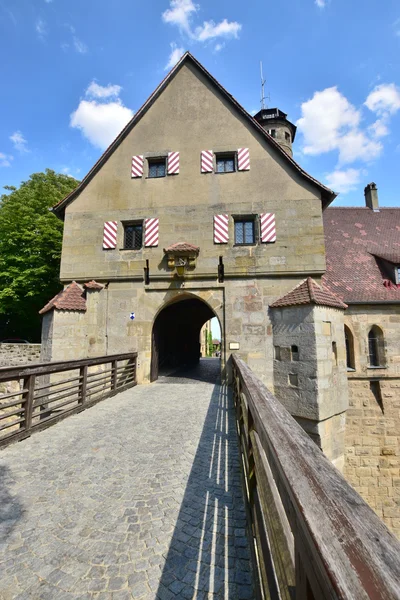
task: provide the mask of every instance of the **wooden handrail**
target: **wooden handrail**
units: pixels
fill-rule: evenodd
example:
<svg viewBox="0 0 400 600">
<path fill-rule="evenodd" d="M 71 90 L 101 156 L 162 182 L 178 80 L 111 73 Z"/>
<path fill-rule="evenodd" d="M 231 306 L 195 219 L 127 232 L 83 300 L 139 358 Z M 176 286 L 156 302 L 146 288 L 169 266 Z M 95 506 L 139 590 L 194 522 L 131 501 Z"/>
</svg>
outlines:
<svg viewBox="0 0 400 600">
<path fill-rule="evenodd" d="M 121 391 L 136 385 L 137 352 L 132 352 L 78 360 L 60 361 L 13 367 L 0 367 L 0 383 L 9 382 L 4 394 L 0 393 L 0 447 L 24 438 L 68 416 L 79 412 L 103 399 L 110 397 Z M 89 372 L 89 368 L 94 368 L 96 372 Z"/>
<path fill-rule="evenodd" d="M 281 404 L 241 359 L 232 355 L 234 399 L 249 502 L 258 552 L 260 577 L 266 598 L 295 598 L 301 600 L 341 599 L 348 600 L 400 600 L 400 544 L 374 512 L 349 484 Z"/>
</svg>

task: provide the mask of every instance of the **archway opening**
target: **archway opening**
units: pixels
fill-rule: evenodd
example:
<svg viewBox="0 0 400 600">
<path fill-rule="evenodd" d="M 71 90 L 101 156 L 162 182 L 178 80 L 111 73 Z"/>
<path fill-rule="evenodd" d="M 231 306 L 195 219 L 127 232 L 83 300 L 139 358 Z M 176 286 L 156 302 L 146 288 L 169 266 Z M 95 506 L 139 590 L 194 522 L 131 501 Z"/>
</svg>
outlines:
<svg viewBox="0 0 400 600">
<path fill-rule="evenodd" d="M 203 301 L 196 297 L 179 297 L 167 305 L 161 310 L 154 321 L 152 333 L 152 351 L 150 380 L 155 381 L 161 373 L 169 373 L 184 367 L 191 368 L 199 362 L 201 354 L 200 333 L 204 324 L 216 316 L 213 310 Z"/>
</svg>

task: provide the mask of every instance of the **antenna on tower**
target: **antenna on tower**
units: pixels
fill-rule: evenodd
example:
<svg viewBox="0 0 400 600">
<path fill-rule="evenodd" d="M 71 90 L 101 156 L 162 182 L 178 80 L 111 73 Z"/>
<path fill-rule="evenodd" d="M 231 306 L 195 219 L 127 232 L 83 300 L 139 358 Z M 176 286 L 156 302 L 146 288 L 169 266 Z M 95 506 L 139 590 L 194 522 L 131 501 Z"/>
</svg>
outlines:
<svg viewBox="0 0 400 600">
<path fill-rule="evenodd" d="M 263 74 L 262 61 L 260 61 L 261 84 L 261 108 L 262 110 L 268 107 L 265 104 L 265 100 L 270 101 L 270 95 L 266 96 L 265 95 L 265 85 L 266 81 L 263 77 Z"/>
</svg>

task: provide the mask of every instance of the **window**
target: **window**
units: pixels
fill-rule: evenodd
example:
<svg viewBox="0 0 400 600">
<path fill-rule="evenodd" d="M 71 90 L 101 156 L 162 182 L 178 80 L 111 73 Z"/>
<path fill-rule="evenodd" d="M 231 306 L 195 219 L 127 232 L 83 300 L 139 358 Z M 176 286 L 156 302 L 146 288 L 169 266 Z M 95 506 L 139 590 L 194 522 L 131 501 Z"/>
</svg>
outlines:
<svg viewBox="0 0 400 600">
<path fill-rule="evenodd" d="M 269 130 L 268 131 L 269 135 L 274 138 L 276 138 L 276 131 L 275 129 L 271 129 Z"/>
<path fill-rule="evenodd" d="M 298 376 L 297 374 L 289 373 L 288 380 L 289 378 L 289 384 L 294 387 L 298 387 Z"/>
<path fill-rule="evenodd" d="M 354 338 L 352 333 L 346 325 L 344 328 L 345 336 L 346 359 L 347 370 L 355 370 L 354 346 Z"/>
<path fill-rule="evenodd" d="M 159 158 L 157 159 L 149 159 L 148 162 L 149 167 L 148 172 L 148 177 L 151 178 L 166 177 L 166 158 Z"/>
<path fill-rule="evenodd" d="M 298 361 L 299 359 L 299 350 L 297 345 L 292 345 L 291 348 L 291 360 L 294 361 Z"/>
<path fill-rule="evenodd" d="M 336 342 L 332 342 L 332 360 L 334 365 L 337 365 L 338 363 L 337 349 L 337 345 Z"/>
<path fill-rule="evenodd" d="M 128 249 L 137 250 L 142 248 L 143 238 L 143 222 L 138 222 L 136 223 L 130 223 L 124 225 L 124 249 Z"/>
<path fill-rule="evenodd" d="M 234 222 L 235 236 L 235 245 L 242 245 L 255 244 L 255 221 L 254 217 L 246 217 L 244 218 L 235 218 Z"/>
<path fill-rule="evenodd" d="M 229 154 L 216 154 L 216 173 L 226 173 L 235 171 L 235 153 L 231 153 Z"/>
<path fill-rule="evenodd" d="M 285 132 L 285 140 L 289 142 L 290 142 L 290 134 L 287 132 Z"/>
<path fill-rule="evenodd" d="M 280 346 L 274 346 L 275 354 L 275 360 L 281 360 L 281 350 Z"/>
<path fill-rule="evenodd" d="M 380 367 L 384 366 L 384 345 L 383 334 L 380 328 L 374 325 L 371 329 L 368 335 L 368 362 L 370 367 Z"/>
<path fill-rule="evenodd" d="M 397 266 L 395 269 L 395 278 L 396 284 L 400 285 L 400 266 Z"/>
</svg>

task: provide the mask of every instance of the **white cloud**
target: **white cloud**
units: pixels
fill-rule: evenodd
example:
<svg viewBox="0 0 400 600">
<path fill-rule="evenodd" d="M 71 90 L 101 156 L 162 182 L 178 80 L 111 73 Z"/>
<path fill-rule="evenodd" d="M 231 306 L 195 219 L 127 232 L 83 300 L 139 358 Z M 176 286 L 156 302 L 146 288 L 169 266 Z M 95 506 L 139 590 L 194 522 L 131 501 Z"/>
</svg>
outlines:
<svg viewBox="0 0 400 600">
<path fill-rule="evenodd" d="M 192 13 L 198 12 L 199 7 L 192 2 L 192 0 L 170 0 L 170 8 L 162 13 L 162 18 L 164 22 L 178 26 L 182 30 L 190 35 L 190 21 Z"/>
<path fill-rule="evenodd" d="M 214 51 L 217 52 L 221 51 L 225 46 L 225 43 L 217 43 L 215 46 Z"/>
<path fill-rule="evenodd" d="M 372 137 L 379 138 L 387 136 L 389 134 L 389 130 L 387 124 L 386 124 L 384 119 L 379 119 L 376 121 L 371 125 L 368 128 L 371 133 Z"/>
<path fill-rule="evenodd" d="M 184 53 L 185 51 L 183 47 L 177 47 L 177 44 L 173 42 L 173 43 L 170 44 L 171 50 L 167 64 L 165 66 L 165 70 L 171 69 L 180 59 Z"/>
<path fill-rule="evenodd" d="M 165 23 L 171 24 L 176 26 L 191 39 L 198 42 L 203 42 L 220 37 L 225 38 L 237 38 L 242 26 L 239 22 L 229 22 L 226 18 L 217 24 L 212 20 L 204 21 L 202 25 L 193 27 L 192 22 L 192 18 L 199 10 L 199 5 L 195 4 L 192 0 L 170 0 L 170 8 L 162 13 L 162 18 Z"/>
<path fill-rule="evenodd" d="M 85 93 L 87 97 L 88 96 L 94 98 L 102 98 L 117 97 L 121 93 L 122 87 L 118 85 L 109 84 L 106 86 L 102 86 L 98 84 L 93 80 L 88 87 Z"/>
<path fill-rule="evenodd" d="M 11 135 L 9 139 L 13 142 L 14 148 L 22 154 L 23 153 L 28 153 L 29 151 L 28 146 L 27 148 L 28 143 L 21 132 L 22 131 L 16 131 Z"/>
<path fill-rule="evenodd" d="M 340 93 L 335 86 L 314 94 L 313 98 L 305 102 L 301 106 L 302 116 L 297 122 L 298 129 L 303 133 L 305 146 L 303 150 L 305 154 L 316 155 L 330 151 L 339 148 L 340 142 L 344 134 L 353 129 L 358 127 L 360 120 L 360 114 L 350 102 Z"/>
<path fill-rule="evenodd" d="M 394 31 L 395 35 L 400 37 L 400 18 L 397 18 L 393 24 Z"/>
<path fill-rule="evenodd" d="M 369 162 L 376 159 L 381 154 L 383 147 L 381 143 L 371 139 L 363 132 L 359 130 L 353 130 L 340 138 L 338 146 L 339 152 L 339 164 L 343 164 L 352 163 L 358 160 L 365 162 Z"/>
<path fill-rule="evenodd" d="M 86 53 L 88 49 L 85 43 L 80 40 L 75 36 L 73 36 L 73 45 L 75 49 L 78 53 L 82 54 Z"/>
<path fill-rule="evenodd" d="M 325 8 L 327 1 L 325 0 L 315 0 L 315 4 L 320 8 Z"/>
<path fill-rule="evenodd" d="M 241 29 L 242 25 L 237 22 L 229 22 L 225 19 L 216 25 L 214 21 L 208 21 L 203 23 L 202 27 L 196 27 L 194 34 L 195 39 L 201 42 L 218 37 L 230 37 L 237 38 L 238 34 Z"/>
<path fill-rule="evenodd" d="M 376 86 L 372 92 L 368 96 L 364 104 L 372 111 L 381 116 L 387 116 L 395 114 L 400 108 L 400 88 L 393 83 L 389 84 L 383 84 Z"/>
<path fill-rule="evenodd" d="M 7 155 L 3 153 L 0 152 L 0 167 L 7 167 L 11 166 L 11 161 L 13 160 L 13 156 L 11 155 Z"/>
<path fill-rule="evenodd" d="M 40 39 L 44 39 L 44 38 L 47 33 L 47 28 L 46 24 L 44 20 L 40 18 L 39 17 L 36 21 L 35 26 L 36 31 Z"/>
<path fill-rule="evenodd" d="M 95 146 L 103 150 L 106 149 L 132 117 L 133 113 L 129 108 L 125 107 L 119 99 L 106 103 L 101 103 L 94 101 L 81 100 L 76 110 L 71 115 L 70 122 L 70 126 L 81 130 L 82 134 Z"/>
<path fill-rule="evenodd" d="M 365 175 L 364 174 L 363 170 L 350 168 L 346 170 L 336 170 L 325 177 L 328 186 L 337 192 L 340 192 L 344 194 L 357 188 L 359 184 L 361 179 L 361 175 Z"/>
</svg>

